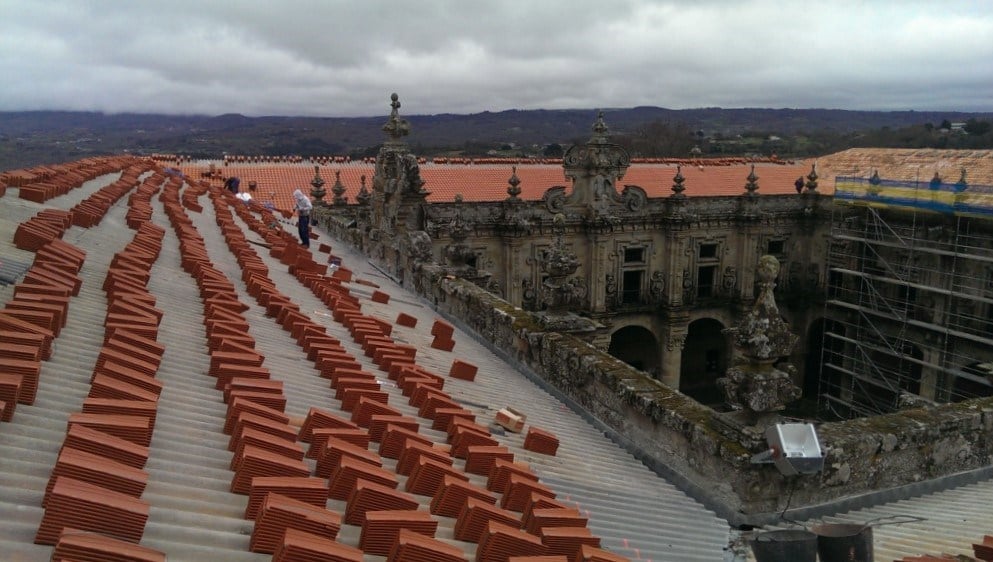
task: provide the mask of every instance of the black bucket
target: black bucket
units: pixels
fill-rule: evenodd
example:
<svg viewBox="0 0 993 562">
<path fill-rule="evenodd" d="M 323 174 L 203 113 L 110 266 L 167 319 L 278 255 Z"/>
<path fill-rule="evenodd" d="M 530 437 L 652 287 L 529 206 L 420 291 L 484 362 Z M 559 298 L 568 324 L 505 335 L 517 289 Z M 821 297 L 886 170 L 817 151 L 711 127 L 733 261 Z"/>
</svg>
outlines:
<svg viewBox="0 0 993 562">
<path fill-rule="evenodd" d="M 812 527 L 811 531 L 817 536 L 817 548 L 821 562 L 874 562 L 872 527 L 864 524 L 820 524 Z"/>
<path fill-rule="evenodd" d="M 817 554 L 817 536 L 809 531 L 801 530 L 778 530 L 760 533 L 751 541 L 751 546 L 756 562 L 815 562 Z"/>
</svg>

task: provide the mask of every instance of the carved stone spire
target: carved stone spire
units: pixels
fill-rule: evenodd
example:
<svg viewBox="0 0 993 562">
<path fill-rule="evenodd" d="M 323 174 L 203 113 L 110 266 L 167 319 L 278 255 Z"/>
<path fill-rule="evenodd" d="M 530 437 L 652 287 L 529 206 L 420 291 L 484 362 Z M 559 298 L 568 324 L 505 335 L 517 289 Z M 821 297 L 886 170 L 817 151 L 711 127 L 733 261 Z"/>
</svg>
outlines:
<svg viewBox="0 0 993 562">
<path fill-rule="evenodd" d="M 567 283 L 567 278 L 574 274 L 580 264 L 577 255 L 566 248 L 562 238 L 565 231 L 566 217 L 559 212 L 553 218 L 552 229 L 555 239 L 552 245 L 542 251 L 539 260 L 540 267 L 546 273 L 546 278 L 543 284 L 542 300 L 550 313 L 564 313 L 568 307 L 577 297 L 574 283 Z"/>
<path fill-rule="evenodd" d="M 600 111 L 593 126 L 593 135 L 587 143 L 570 147 L 563 156 L 563 169 L 565 177 L 573 180 L 573 190 L 568 199 L 568 204 L 592 208 L 594 214 L 601 213 L 609 200 L 616 198 L 618 181 L 623 178 L 630 164 L 630 156 L 624 148 L 608 139 L 606 125 L 603 119 L 603 112 Z"/>
<path fill-rule="evenodd" d="M 808 193 L 816 193 L 817 191 L 818 183 L 817 185 L 818 176 L 816 172 L 816 163 L 814 163 L 811 168 L 811 172 L 806 176 L 807 180 L 805 187 L 806 187 Z"/>
<path fill-rule="evenodd" d="M 604 120 L 604 114 L 602 110 L 599 109 L 596 120 L 592 126 L 593 134 L 589 141 L 590 144 L 604 144 L 608 142 L 608 128 Z"/>
<path fill-rule="evenodd" d="M 517 166 L 512 166 L 512 174 L 508 181 L 509 186 L 507 190 L 509 201 L 519 201 L 518 197 L 521 192 L 519 185 L 521 181 L 516 174 Z"/>
<path fill-rule="evenodd" d="M 383 125 L 382 129 L 387 133 L 390 138 L 391 142 L 400 142 L 402 137 L 408 135 L 410 129 L 409 124 L 406 120 L 399 117 L 399 109 L 401 105 L 398 99 L 398 95 L 394 92 L 391 96 L 391 113 L 387 122 Z"/>
<path fill-rule="evenodd" d="M 309 184 L 312 186 L 311 195 L 318 204 L 324 204 L 323 199 L 327 193 L 326 192 L 323 187 L 325 183 L 319 172 L 319 166 L 315 165 L 314 167 L 315 175 Z"/>
<path fill-rule="evenodd" d="M 718 379 L 718 385 L 724 390 L 727 401 L 734 409 L 757 414 L 779 411 L 787 404 L 800 397 L 800 389 L 793 383 L 789 373 L 772 365 L 781 358 L 789 356 L 798 338 L 781 317 L 774 296 L 775 281 L 780 271 L 780 264 L 774 256 L 766 255 L 760 258 L 756 272 L 759 288 L 759 293 L 751 311 L 747 313 L 737 327 L 725 330 L 732 335 L 732 341 L 743 360 L 740 364 L 731 367 L 724 378 Z"/>
<path fill-rule="evenodd" d="M 759 195 L 756 193 L 759 188 L 757 181 L 759 178 L 755 173 L 755 167 L 752 163 L 750 172 L 746 179 L 745 189 L 746 191 L 745 196 L 748 198 L 755 198 Z"/>
<path fill-rule="evenodd" d="M 676 198 L 685 198 L 686 196 L 684 193 L 686 187 L 684 186 L 685 178 L 681 173 L 681 165 L 677 164 L 677 172 L 673 179 L 673 184 L 671 188 L 673 194 L 669 197 Z"/>
<path fill-rule="evenodd" d="M 347 199 L 343 196 L 346 190 L 345 186 L 342 183 L 340 177 L 341 171 L 337 170 L 335 173 L 335 182 L 331 190 L 333 194 L 332 204 L 336 206 L 343 206 L 347 204 Z"/>
<path fill-rule="evenodd" d="M 361 205 L 367 205 L 371 196 L 371 195 L 367 188 L 366 183 L 366 176 L 364 173 L 360 178 L 360 182 L 361 186 L 359 191 L 356 197 L 357 202 Z"/>
</svg>

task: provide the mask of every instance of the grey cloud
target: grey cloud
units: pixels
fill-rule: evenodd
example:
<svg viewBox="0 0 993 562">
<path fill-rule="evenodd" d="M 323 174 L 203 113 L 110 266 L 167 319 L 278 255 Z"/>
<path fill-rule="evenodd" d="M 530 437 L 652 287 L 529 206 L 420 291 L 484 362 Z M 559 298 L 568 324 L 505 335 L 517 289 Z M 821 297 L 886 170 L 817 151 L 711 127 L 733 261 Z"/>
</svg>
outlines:
<svg viewBox="0 0 993 562">
<path fill-rule="evenodd" d="M 993 9 L 985 2 L 875 1 L 806 2 L 753 0 L 655 1 L 533 1 L 433 0 L 416 2 L 297 0 L 274 4 L 263 0 L 202 2 L 198 0 L 77 2 L 0 0 L 0 74 L 8 78 L 0 94 L 0 110 L 39 109 L 76 109 L 178 113 L 348 116 L 385 114 L 390 91 L 400 92 L 406 113 L 462 113 L 520 108 L 615 107 L 654 105 L 666 107 L 832 107 L 850 109 L 935 109 L 993 111 Z"/>
</svg>

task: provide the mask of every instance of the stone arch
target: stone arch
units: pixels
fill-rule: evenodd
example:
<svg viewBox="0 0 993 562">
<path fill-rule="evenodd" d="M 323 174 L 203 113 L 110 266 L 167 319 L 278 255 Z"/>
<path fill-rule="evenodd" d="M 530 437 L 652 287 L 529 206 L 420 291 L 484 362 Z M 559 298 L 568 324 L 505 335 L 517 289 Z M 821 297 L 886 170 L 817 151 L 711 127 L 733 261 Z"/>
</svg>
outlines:
<svg viewBox="0 0 993 562">
<path fill-rule="evenodd" d="M 720 321 L 712 318 L 702 318 L 689 323 L 684 347 L 681 358 L 679 390 L 702 404 L 711 405 L 723 404 L 724 400 L 723 393 L 716 383 L 717 378 L 723 377 L 729 365 L 730 353 L 729 337 L 722 331 L 726 328 Z"/>
<path fill-rule="evenodd" d="M 657 338 L 651 330 L 639 325 L 628 325 L 613 332 L 608 350 L 609 354 L 640 370 L 648 372 L 657 377 L 659 370 L 659 346 Z"/>
</svg>

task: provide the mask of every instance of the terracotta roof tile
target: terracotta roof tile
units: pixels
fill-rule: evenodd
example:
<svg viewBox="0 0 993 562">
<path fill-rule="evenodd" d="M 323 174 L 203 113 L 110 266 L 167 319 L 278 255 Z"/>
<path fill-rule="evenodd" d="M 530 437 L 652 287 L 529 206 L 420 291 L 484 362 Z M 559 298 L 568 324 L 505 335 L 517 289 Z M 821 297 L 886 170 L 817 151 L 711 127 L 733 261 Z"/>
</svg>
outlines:
<svg viewBox="0 0 993 562">
<path fill-rule="evenodd" d="M 422 164 L 420 170 L 430 202 L 452 202 L 458 194 L 467 202 L 492 202 L 506 199 L 508 182 L 515 164 Z M 238 164 L 217 167 L 224 175 L 240 177 L 243 192 L 250 181 L 255 181 L 258 187 L 253 197 L 262 201 L 272 200 L 276 209 L 292 209 L 292 192 L 298 188 L 309 194 L 315 169 L 309 164 Z M 682 167 L 687 196 L 733 196 L 742 194 L 751 165 L 732 161 L 703 161 L 703 165 Z M 521 200 L 539 201 L 547 189 L 558 185 L 572 187 L 560 164 L 518 164 L 516 173 L 521 182 Z M 676 173 L 676 165 L 661 163 L 632 163 L 618 188 L 631 184 L 641 186 L 650 197 L 668 197 L 671 193 L 672 180 Z M 762 162 L 755 164 L 760 194 L 793 194 L 795 179 L 810 172 L 810 163 L 776 164 Z M 367 189 L 371 191 L 375 165 L 370 163 L 352 162 L 320 167 L 320 172 L 327 195 L 324 200 L 330 202 L 336 172 L 340 172 L 341 183 L 347 188 L 343 196 L 353 203 L 361 185 L 361 177 L 365 176 Z M 185 174 L 196 179 L 209 169 L 208 164 L 189 163 L 180 167 Z M 825 181 L 818 189 L 823 193 L 832 193 L 829 182 Z M 219 186 L 223 180 L 215 178 L 214 182 Z"/>
</svg>

